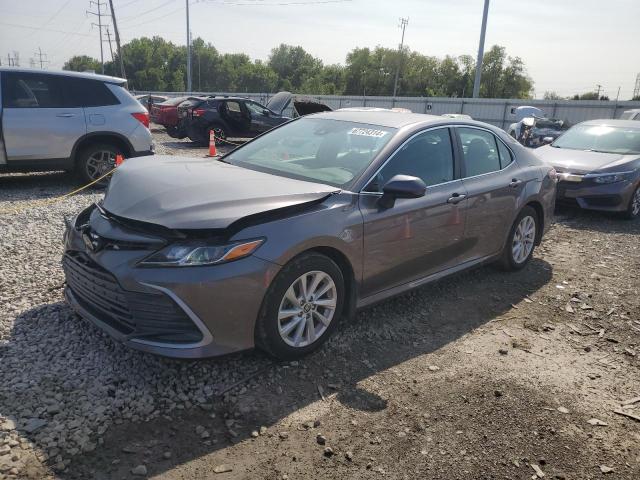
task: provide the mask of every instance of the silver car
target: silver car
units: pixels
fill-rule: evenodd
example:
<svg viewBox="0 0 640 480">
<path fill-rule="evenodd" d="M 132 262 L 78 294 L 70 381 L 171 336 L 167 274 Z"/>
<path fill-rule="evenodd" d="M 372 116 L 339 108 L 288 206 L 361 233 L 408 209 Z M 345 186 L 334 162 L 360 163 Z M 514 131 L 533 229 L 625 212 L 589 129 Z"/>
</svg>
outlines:
<svg viewBox="0 0 640 480">
<path fill-rule="evenodd" d="M 117 169 L 101 204 L 91 206 L 67 224 L 63 262 L 67 282 L 66 299 L 78 313 L 129 346 L 158 354 L 187 358 L 213 356 L 258 346 L 279 358 L 295 358 L 315 350 L 334 330 L 340 320 L 361 308 L 467 268 L 498 260 L 509 271 L 524 268 L 552 219 L 556 187 L 555 172 L 502 131 L 484 123 L 417 114 L 382 111 L 347 111 L 309 115 L 279 126 L 219 159 L 160 157 L 133 158 Z"/>
<path fill-rule="evenodd" d="M 0 171 L 35 171 L 58 170 L 75 171 L 85 183 L 97 179 L 114 167 L 116 155 L 121 154 L 125 157 L 153 154 L 153 143 L 149 127 L 149 116 L 146 110 L 125 88 L 126 80 L 118 78 L 86 73 L 47 71 L 6 67 L 0 67 Z"/>
<path fill-rule="evenodd" d="M 632 120 L 594 120 L 581 123 L 571 128 L 552 143 L 535 150 L 535 154 L 559 173 L 559 181 L 557 198 L 559 202 L 575 204 L 584 209 L 618 212 L 630 220 L 640 216 L 640 123 Z"/>
</svg>

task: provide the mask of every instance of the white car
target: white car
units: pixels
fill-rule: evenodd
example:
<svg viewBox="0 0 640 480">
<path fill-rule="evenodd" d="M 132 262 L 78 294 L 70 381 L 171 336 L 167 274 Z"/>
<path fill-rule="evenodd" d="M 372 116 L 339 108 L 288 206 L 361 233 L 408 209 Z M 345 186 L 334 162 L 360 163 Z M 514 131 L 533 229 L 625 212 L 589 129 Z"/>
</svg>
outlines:
<svg viewBox="0 0 640 480">
<path fill-rule="evenodd" d="M 126 89 L 126 79 L 93 74 L 62 71 L 58 72 L 27 69 L 0 67 L 0 115 L 2 120 L 0 126 L 0 171 L 34 171 L 63 170 L 76 172 L 83 181 L 88 182 L 98 179 L 114 167 L 116 156 L 130 157 L 153 154 L 152 136 L 149 129 L 149 113 Z"/>
<path fill-rule="evenodd" d="M 621 120 L 636 120 L 640 121 L 640 109 L 633 109 L 625 111 L 624 111 L 622 115 L 620 117 Z"/>
</svg>

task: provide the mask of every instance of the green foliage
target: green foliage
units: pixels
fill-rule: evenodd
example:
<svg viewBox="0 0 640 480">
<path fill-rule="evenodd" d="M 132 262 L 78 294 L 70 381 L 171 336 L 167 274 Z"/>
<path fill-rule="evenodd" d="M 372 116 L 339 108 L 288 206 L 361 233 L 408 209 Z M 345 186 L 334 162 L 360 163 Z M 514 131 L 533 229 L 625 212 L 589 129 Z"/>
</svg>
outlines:
<svg viewBox="0 0 640 480">
<path fill-rule="evenodd" d="M 597 92 L 588 92 L 581 95 L 580 94 L 576 94 L 570 99 L 574 100 L 595 100 L 608 101 L 610 100 L 608 96 L 599 96 Z"/>
<path fill-rule="evenodd" d="M 97 73 L 101 73 L 101 65 L 99 61 L 83 54 L 82 56 L 75 56 L 69 59 L 63 66 L 63 70 L 78 71 L 78 72 L 89 71 L 93 71 Z"/>
<path fill-rule="evenodd" d="M 558 94 L 554 91 L 545 91 L 543 97 L 544 100 L 562 100 L 563 98 Z"/>
<path fill-rule="evenodd" d="M 392 95 L 396 72 L 399 67 L 398 96 L 471 96 L 475 71 L 475 61 L 469 54 L 458 57 L 447 56 L 442 59 L 422 54 L 405 47 L 403 51 L 378 46 L 373 49 L 356 47 L 347 54 L 345 65 L 326 65 L 301 47 L 282 44 L 272 50 L 267 61 L 251 60 L 246 54 L 220 54 L 213 45 L 197 37 L 192 43 L 192 91 L 241 92 L 273 92 L 281 90 L 307 94 Z M 184 91 L 186 87 L 186 47 L 176 45 L 159 37 L 148 38 L 144 37 L 133 40 L 122 47 L 125 66 L 130 88 L 137 90 L 166 91 Z M 481 96 L 499 98 L 529 98 L 533 85 L 527 75 L 521 58 L 507 56 L 504 47 L 494 46 L 484 56 Z M 99 62 L 89 57 L 74 57 L 65 64 L 65 68 L 77 70 L 100 70 Z M 119 75 L 118 58 L 105 64 L 105 74 Z"/>
</svg>

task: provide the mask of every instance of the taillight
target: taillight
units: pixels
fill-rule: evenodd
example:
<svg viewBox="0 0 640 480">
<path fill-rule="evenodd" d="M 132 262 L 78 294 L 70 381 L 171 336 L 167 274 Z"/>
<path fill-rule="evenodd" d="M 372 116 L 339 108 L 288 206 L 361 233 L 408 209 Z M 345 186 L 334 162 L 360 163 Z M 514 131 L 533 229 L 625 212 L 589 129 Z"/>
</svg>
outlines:
<svg viewBox="0 0 640 480">
<path fill-rule="evenodd" d="M 147 128 L 149 128 L 149 116 L 148 112 L 137 112 L 131 114 L 134 118 L 140 122 Z"/>
<path fill-rule="evenodd" d="M 204 115 L 205 114 L 205 110 L 200 108 L 196 109 L 193 109 L 192 112 L 192 116 L 195 117 L 199 117 Z"/>
</svg>

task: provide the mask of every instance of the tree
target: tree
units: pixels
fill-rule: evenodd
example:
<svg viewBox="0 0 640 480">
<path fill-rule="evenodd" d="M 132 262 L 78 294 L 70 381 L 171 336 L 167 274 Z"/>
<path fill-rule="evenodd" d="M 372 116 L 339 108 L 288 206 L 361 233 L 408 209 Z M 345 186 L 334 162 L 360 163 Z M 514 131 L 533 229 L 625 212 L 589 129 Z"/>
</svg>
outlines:
<svg viewBox="0 0 640 480">
<path fill-rule="evenodd" d="M 561 100 L 562 98 L 561 96 L 554 91 L 545 91 L 543 97 L 544 100 Z"/>
<path fill-rule="evenodd" d="M 220 54 L 214 46 L 197 37 L 192 43 L 192 74 L 194 91 L 265 93 L 286 90 L 294 93 L 347 95 L 370 95 L 387 96 L 392 95 L 396 69 L 401 67 L 397 94 L 405 96 L 433 96 L 454 97 L 469 96 L 472 91 L 476 62 L 471 55 L 438 57 L 421 54 L 405 46 L 402 51 L 378 46 L 373 49 L 356 47 L 347 54 L 345 65 L 326 65 L 301 47 L 282 44 L 272 50 L 267 61 L 254 60 L 242 53 Z M 122 46 L 122 50 L 130 88 L 138 90 L 173 91 L 184 91 L 187 77 L 186 66 L 186 46 L 178 46 L 157 36 L 137 38 Z M 507 56 L 504 47 L 493 46 L 484 57 L 482 96 L 528 98 L 533 84 L 526 74 L 524 64 L 520 58 Z M 100 69 L 100 63 L 91 57 L 84 56 L 70 58 L 64 68 L 75 70 Z M 105 74 L 120 75 L 117 57 L 114 62 L 105 62 Z"/>
<path fill-rule="evenodd" d="M 268 64 L 275 72 L 278 76 L 280 82 L 287 80 L 291 86 L 295 91 L 299 90 L 306 79 L 319 73 L 322 68 L 322 62 L 307 52 L 300 46 L 294 46 L 283 44 L 273 49 L 269 57 Z"/>
<path fill-rule="evenodd" d="M 93 71 L 99 74 L 101 71 L 101 65 L 98 60 L 88 56 L 83 55 L 81 56 L 75 56 L 69 59 L 63 66 L 63 70 L 78 71 L 76 72 Z"/>
</svg>

